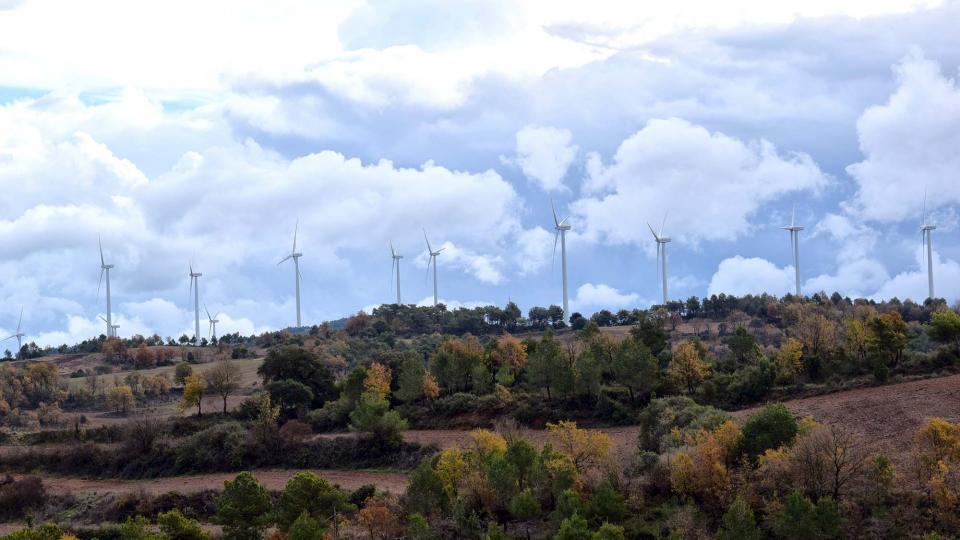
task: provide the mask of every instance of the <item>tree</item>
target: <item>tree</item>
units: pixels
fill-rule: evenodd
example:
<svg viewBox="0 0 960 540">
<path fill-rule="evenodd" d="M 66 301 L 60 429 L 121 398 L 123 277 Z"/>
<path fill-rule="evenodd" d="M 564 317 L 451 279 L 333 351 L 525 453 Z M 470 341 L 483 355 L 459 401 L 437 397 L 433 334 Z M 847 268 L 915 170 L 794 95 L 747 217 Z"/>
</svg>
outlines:
<svg viewBox="0 0 960 540">
<path fill-rule="evenodd" d="M 325 538 L 326 526 L 319 520 L 315 519 L 305 511 L 294 520 L 289 528 L 285 538 L 288 540 L 316 540 Z"/>
<path fill-rule="evenodd" d="M 527 488 L 515 495 L 509 502 L 509 511 L 515 518 L 521 521 L 528 521 L 536 518 L 540 515 L 541 509 L 540 503 L 529 488 Z M 531 536 L 529 522 L 526 527 L 526 535 L 529 540 Z"/>
<path fill-rule="evenodd" d="M 702 361 L 696 346 L 691 341 L 686 341 L 678 346 L 674 354 L 667 371 L 669 377 L 677 384 L 687 389 L 689 394 L 693 394 L 700 382 L 710 374 L 710 367 Z"/>
<path fill-rule="evenodd" d="M 108 404 L 118 413 L 126 413 L 129 409 L 133 407 L 135 401 L 132 389 L 128 385 L 113 386 L 109 391 L 107 397 Z"/>
<path fill-rule="evenodd" d="M 762 537 L 762 532 L 758 529 L 753 511 L 742 497 L 738 497 L 730 506 L 723 516 L 721 526 L 716 536 L 716 540 L 760 540 Z"/>
<path fill-rule="evenodd" d="M 182 362 L 176 365 L 175 371 L 175 375 L 174 379 L 176 383 L 182 386 L 185 386 L 186 380 L 193 372 L 193 368 L 188 362 Z"/>
<path fill-rule="evenodd" d="M 157 518 L 157 523 L 162 535 L 163 540 L 211 540 L 210 534 L 203 531 L 199 523 L 195 520 L 185 517 L 177 508 L 168 512 L 159 514 Z"/>
<path fill-rule="evenodd" d="M 868 320 L 867 327 L 869 331 L 868 342 L 868 349 L 873 356 L 875 361 L 887 368 L 892 368 L 899 364 L 902 357 L 902 353 L 907 343 L 907 326 L 898 311 L 891 311 L 879 316 L 875 316 Z"/>
<path fill-rule="evenodd" d="M 139 369 L 145 369 L 153 367 L 156 362 L 154 354 L 149 349 L 145 343 L 141 343 L 137 349 L 134 358 L 135 366 Z"/>
<path fill-rule="evenodd" d="M 371 540 L 383 539 L 384 540 L 390 540 L 399 537 L 402 529 L 401 523 L 399 519 L 387 504 L 387 503 L 382 497 L 370 497 L 364 506 L 358 513 L 358 520 L 362 527 L 366 529 Z"/>
<path fill-rule="evenodd" d="M 284 412 L 297 411 L 301 412 L 314 402 L 314 396 L 310 387 L 296 380 L 288 379 L 271 381 L 265 387 L 271 398 Z"/>
<path fill-rule="evenodd" d="M 224 538 L 231 540 L 259 540 L 270 522 L 270 513 L 272 509 L 271 500 L 264 487 L 259 484 L 254 476 L 248 472 L 240 472 L 233 481 L 225 481 L 223 494 L 217 499 L 217 520 L 223 527 Z"/>
<path fill-rule="evenodd" d="M 349 498 L 348 494 L 311 472 L 300 472 L 290 479 L 280 497 L 276 519 L 280 530 L 286 532 L 290 530 L 292 524 L 304 513 L 323 524 L 327 524 L 334 514 L 355 508 L 348 502 Z"/>
<path fill-rule="evenodd" d="M 209 391 L 221 397 L 223 404 L 223 413 L 227 414 L 227 400 L 230 395 L 240 389 L 241 373 L 235 364 L 229 360 L 224 360 L 218 362 L 203 373 L 203 376 Z"/>
<path fill-rule="evenodd" d="M 586 520 L 575 512 L 573 515 L 563 520 L 556 536 L 554 540 L 593 540 L 593 535 L 590 531 Z"/>
<path fill-rule="evenodd" d="M 421 360 L 417 358 L 407 358 L 401 365 L 398 377 L 398 388 L 395 394 L 396 398 L 405 403 L 413 402 L 424 396 L 424 377 L 427 372 Z"/>
<path fill-rule="evenodd" d="M 562 384 L 564 369 L 560 344 L 554 339 L 552 333 L 548 331 L 539 342 L 530 356 L 526 365 L 526 374 L 530 383 L 537 387 L 544 388 L 547 394 L 547 398 L 551 399 L 551 388 L 555 388 Z"/>
<path fill-rule="evenodd" d="M 744 443 L 744 450 L 752 457 L 756 457 L 768 449 L 773 449 L 792 443 L 798 432 L 798 424 L 792 413 L 781 403 L 768 405 L 758 412 L 748 417 L 743 427 Z"/>
<path fill-rule="evenodd" d="M 759 346 L 755 337 L 747 331 L 745 327 L 741 326 L 737 326 L 732 335 L 726 338 L 726 343 L 734 357 L 736 363 L 745 363 L 749 361 L 754 360 L 760 355 L 759 350 Z"/>
<path fill-rule="evenodd" d="M 845 485 L 860 474 L 866 459 L 866 453 L 854 434 L 840 426 L 832 425 L 815 428 L 802 435 L 793 446 L 790 453 L 798 477 L 811 497 L 818 498 L 830 494 L 834 500 L 838 500 Z"/>
<path fill-rule="evenodd" d="M 787 382 L 794 381 L 803 368 L 802 358 L 803 354 L 803 343 L 796 338 L 790 337 L 783 344 L 777 353 L 776 357 L 777 371 L 777 378 L 782 382 Z"/>
<path fill-rule="evenodd" d="M 780 511 L 774 516 L 773 529 L 778 537 L 789 540 L 825 539 L 834 538 L 839 534 L 840 524 L 840 517 L 839 510 L 835 502 L 829 497 L 823 497 L 815 504 L 798 492 L 794 492 L 786 498 Z"/>
<path fill-rule="evenodd" d="M 642 341 L 633 336 L 624 340 L 617 347 L 612 361 L 611 370 L 615 381 L 627 388 L 631 402 L 635 402 L 637 391 L 647 391 L 655 386 L 657 379 L 658 367 L 657 362 L 646 345 Z"/>
<path fill-rule="evenodd" d="M 401 442 L 401 432 L 407 428 L 407 423 L 396 411 L 390 410 L 388 401 L 374 392 L 364 392 L 356 406 L 349 416 L 351 430 L 371 434 L 378 440 L 392 445 Z"/>
<path fill-rule="evenodd" d="M 183 411 L 196 407 L 198 417 L 202 415 L 202 403 L 206 388 L 206 384 L 202 377 L 196 374 L 186 377 L 184 386 L 183 397 L 178 407 Z"/>
<path fill-rule="evenodd" d="M 958 352 L 960 352 L 960 314 L 950 309 L 941 309 L 933 314 L 927 328 L 927 332 L 930 337 L 935 340 L 944 343 L 952 343 Z"/>
<path fill-rule="evenodd" d="M 373 362 L 367 368 L 366 377 L 364 381 L 364 390 L 367 392 L 372 392 L 384 399 L 388 398 L 390 394 L 391 378 L 391 372 L 389 368 L 377 362 Z"/>
<path fill-rule="evenodd" d="M 257 372 L 263 377 L 265 385 L 271 381 L 288 380 L 296 381 L 309 387 L 313 396 L 312 405 L 316 408 L 321 407 L 325 401 L 338 398 L 333 375 L 317 354 L 310 350 L 300 346 L 288 345 L 270 350 Z"/>
<path fill-rule="evenodd" d="M 582 472 L 590 467 L 603 467 L 609 464 L 609 459 L 613 444 L 611 438 L 605 433 L 599 431 L 582 429 L 578 428 L 576 422 L 570 421 L 561 421 L 557 423 L 547 423 L 546 426 L 552 440 L 556 446 L 557 450 L 569 458 L 578 471 Z"/>
<path fill-rule="evenodd" d="M 612 523 L 603 523 L 594 535 L 592 540 L 625 540 L 625 532 L 623 527 L 611 524 Z"/>
<path fill-rule="evenodd" d="M 612 522 L 621 522 L 627 515 L 627 509 L 625 505 L 624 498 L 614 487 L 609 480 L 603 480 L 592 495 L 587 506 L 587 515 L 593 523 Z"/>
</svg>

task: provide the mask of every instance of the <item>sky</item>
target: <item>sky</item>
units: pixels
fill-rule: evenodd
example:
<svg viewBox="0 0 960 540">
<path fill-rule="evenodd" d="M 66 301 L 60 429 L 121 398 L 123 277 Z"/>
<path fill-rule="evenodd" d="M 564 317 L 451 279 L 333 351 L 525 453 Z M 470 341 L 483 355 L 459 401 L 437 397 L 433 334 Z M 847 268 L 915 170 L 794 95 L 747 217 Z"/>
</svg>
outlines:
<svg viewBox="0 0 960 540">
<path fill-rule="evenodd" d="M 794 283 L 787 223 L 794 208 L 799 225 L 802 290 L 872 298 L 925 299 L 927 279 L 919 229 L 925 209 L 932 224 L 936 294 L 954 304 L 960 297 L 960 89 L 956 81 L 960 60 L 960 2 L 943 0 L 660 2 L 524 0 L 397 0 L 168 2 L 0 0 L 0 337 L 14 333 L 22 306 L 25 338 L 46 346 L 73 343 L 104 332 L 98 236 L 112 270 L 113 311 L 122 336 L 194 333 L 188 266 L 200 271 L 200 302 L 219 316 L 218 332 L 256 333 L 294 324 L 294 269 L 285 258 L 298 228 L 304 323 L 315 324 L 393 301 L 390 242 L 400 251 L 403 302 L 431 303 L 424 230 L 443 251 L 438 260 L 440 298 L 451 307 L 517 302 L 523 310 L 562 302 L 560 263 L 555 259 L 551 199 L 573 227 L 567 237 L 571 311 L 647 307 L 661 298 L 650 222 L 667 236 L 670 297 L 791 292 Z"/>
</svg>

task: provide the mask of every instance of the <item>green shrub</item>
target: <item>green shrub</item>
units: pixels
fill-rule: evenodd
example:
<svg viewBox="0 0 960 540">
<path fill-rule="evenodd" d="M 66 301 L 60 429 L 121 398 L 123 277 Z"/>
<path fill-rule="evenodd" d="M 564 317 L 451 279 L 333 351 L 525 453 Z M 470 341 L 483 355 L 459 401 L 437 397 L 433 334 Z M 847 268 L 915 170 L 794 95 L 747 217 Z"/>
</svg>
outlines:
<svg viewBox="0 0 960 540">
<path fill-rule="evenodd" d="M 307 472 L 300 472 L 290 479 L 281 495 L 277 515 L 277 523 L 282 531 L 288 531 L 294 522 L 303 514 L 307 514 L 310 518 L 318 520 L 322 524 L 326 524 L 335 511 L 342 512 L 356 508 L 348 502 L 348 494 L 313 473 Z"/>
<path fill-rule="evenodd" d="M 829 497 L 823 497 L 815 504 L 798 492 L 794 492 L 786 498 L 780 511 L 774 516 L 773 529 L 777 537 L 787 540 L 825 539 L 836 538 L 840 530 L 840 516 L 838 508 L 833 499 Z"/>
<path fill-rule="evenodd" d="M 210 540 L 210 534 L 203 531 L 197 521 L 183 516 L 177 509 L 158 515 L 157 522 L 159 528 L 163 536 L 163 540 Z"/>
<path fill-rule="evenodd" d="M 608 480 L 604 480 L 597 488 L 592 495 L 587 505 L 587 516 L 593 523 L 610 522 L 617 523 L 622 521 L 627 516 L 627 510 L 625 505 L 624 498 L 613 486 Z"/>
<path fill-rule="evenodd" d="M 722 518 L 722 524 L 716 536 L 716 540 L 760 540 L 762 533 L 757 527 L 756 521 L 752 509 L 742 498 L 738 497 L 730 506 Z"/>
<path fill-rule="evenodd" d="M 223 527 L 223 538 L 230 540 L 259 540 L 270 522 L 270 513 L 272 509 L 271 501 L 264 487 L 260 485 L 254 476 L 248 472 L 240 472 L 233 481 L 224 481 L 224 490 L 217 502 L 217 520 Z"/>
<path fill-rule="evenodd" d="M 682 443 L 683 438 L 676 440 L 672 437 L 667 437 L 677 428 L 682 435 L 700 430 L 711 430 L 727 420 L 732 419 L 730 415 L 714 407 L 698 404 L 690 398 L 685 396 L 674 396 L 666 398 L 653 399 L 640 415 L 641 432 L 640 437 L 640 447 L 644 450 L 662 453 L 671 447 Z"/>
<path fill-rule="evenodd" d="M 590 531 L 586 520 L 576 513 L 571 516 L 563 520 L 556 536 L 554 540 L 593 540 L 593 535 Z"/>
<path fill-rule="evenodd" d="M 774 449 L 792 443 L 798 432 L 798 424 L 793 414 L 781 403 L 767 405 L 760 411 L 750 416 L 744 424 L 743 428 L 744 442 L 744 450 L 752 457 L 756 457 L 768 449 Z"/>
<path fill-rule="evenodd" d="M 305 511 L 290 525 L 286 538 L 288 540 L 315 540 L 324 538 L 324 534 L 326 527 L 321 521 L 313 518 Z"/>
</svg>

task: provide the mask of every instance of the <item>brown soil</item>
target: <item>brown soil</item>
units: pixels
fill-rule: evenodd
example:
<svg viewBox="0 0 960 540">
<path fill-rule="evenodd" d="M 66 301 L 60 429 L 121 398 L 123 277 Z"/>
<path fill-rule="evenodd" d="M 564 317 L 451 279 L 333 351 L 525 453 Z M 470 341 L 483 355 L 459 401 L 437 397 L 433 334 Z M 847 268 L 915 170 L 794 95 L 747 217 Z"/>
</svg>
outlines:
<svg viewBox="0 0 960 540">
<path fill-rule="evenodd" d="M 222 490 L 224 481 L 234 479 L 237 473 L 216 473 L 141 480 L 89 479 L 40 475 L 49 492 L 57 494 L 76 493 L 130 493 L 143 492 L 155 495 L 173 491 L 188 493 L 209 489 Z M 348 471 L 314 470 L 316 474 L 346 490 L 354 490 L 365 484 L 375 485 L 378 490 L 401 493 L 406 490 L 407 476 L 401 473 L 370 471 Z M 282 490 L 289 479 L 300 470 L 253 470 L 259 482 L 269 490 Z"/>
<path fill-rule="evenodd" d="M 945 377 L 926 379 L 891 385 L 857 389 L 785 402 L 786 406 L 796 415 L 813 417 L 818 422 L 845 427 L 857 435 L 876 452 L 883 452 L 900 464 L 906 463 L 914 434 L 928 417 L 940 417 L 953 422 L 960 421 L 960 374 Z M 738 418 L 744 419 L 760 407 L 734 412 Z"/>
</svg>

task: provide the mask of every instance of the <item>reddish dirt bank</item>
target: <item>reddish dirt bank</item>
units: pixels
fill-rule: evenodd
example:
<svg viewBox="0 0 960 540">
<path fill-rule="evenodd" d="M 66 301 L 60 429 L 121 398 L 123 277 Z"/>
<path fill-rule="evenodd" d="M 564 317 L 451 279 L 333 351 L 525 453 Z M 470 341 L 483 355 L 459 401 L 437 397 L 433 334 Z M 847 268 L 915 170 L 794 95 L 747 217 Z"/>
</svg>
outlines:
<svg viewBox="0 0 960 540">
<path fill-rule="evenodd" d="M 207 489 L 222 490 L 224 481 L 234 479 L 236 473 L 213 473 L 215 474 L 192 475 L 142 480 L 85 479 L 77 478 L 41 475 L 45 485 L 50 492 L 59 494 L 70 493 L 133 493 L 141 491 L 155 495 L 171 491 L 186 493 L 195 492 Z M 402 493 L 406 489 L 407 479 L 406 474 L 374 471 L 347 471 L 313 470 L 321 477 L 348 490 L 353 490 L 365 484 L 373 484 L 380 490 Z M 269 489 L 282 490 L 289 479 L 299 471 L 295 470 L 260 470 L 253 472 L 259 482 Z"/>
</svg>

